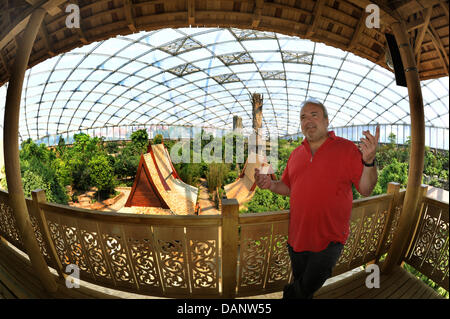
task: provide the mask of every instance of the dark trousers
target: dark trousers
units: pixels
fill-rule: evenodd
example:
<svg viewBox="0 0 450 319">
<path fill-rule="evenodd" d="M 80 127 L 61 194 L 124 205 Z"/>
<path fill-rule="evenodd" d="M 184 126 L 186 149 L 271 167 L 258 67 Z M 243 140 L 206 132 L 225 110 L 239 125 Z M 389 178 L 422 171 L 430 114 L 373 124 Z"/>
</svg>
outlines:
<svg viewBox="0 0 450 319">
<path fill-rule="evenodd" d="M 319 252 L 313 252 L 307 251 L 299 252 L 295 252 L 292 247 L 288 244 L 288 249 L 290 257 L 294 279 L 292 283 L 288 285 L 284 288 L 283 299 L 312 299 L 313 295 L 324 283 L 331 276 L 333 267 L 334 267 L 342 251 L 343 245 L 340 243 L 334 242 L 330 242 L 326 249 Z"/>
</svg>

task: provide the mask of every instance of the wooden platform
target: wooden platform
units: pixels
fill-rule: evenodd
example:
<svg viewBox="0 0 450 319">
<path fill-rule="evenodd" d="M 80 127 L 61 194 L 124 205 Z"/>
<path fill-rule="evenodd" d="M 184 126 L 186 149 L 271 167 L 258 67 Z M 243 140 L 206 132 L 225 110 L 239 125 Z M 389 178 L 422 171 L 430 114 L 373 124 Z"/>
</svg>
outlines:
<svg viewBox="0 0 450 319">
<path fill-rule="evenodd" d="M 361 271 L 346 278 L 330 284 L 321 288 L 315 295 L 315 299 L 443 299 L 443 297 L 435 292 L 435 291 L 402 268 L 399 267 L 389 275 L 381 275 L 380 282 L 380 288 L 367 289 L 365 283 L 368 273 Z M 107 288 L 103 291 L 93 290 L 86 287 L 82 287 L 78 289 L 65 289 L 59 281 L 58 286 L 58 292 L 54 294 L 49 294 L 44 291 L 41 284 L 34 275 L 29 261 L 13 252 L 11 248 L 7 247 L 4 243 L 0 242 L 0 299 L 7 298 L 33 299 L 50 298 L 130 298 L 130 293 L 111 294 Z M 247 297 L 241 299 L 282 299 L 282 292 L 271 293 L 271 294 Z M 149 296 L 133 295 L 131 298 L 155 298 Z"/>
<path fill-rule="evenodd" d="M 87 288 L 82 286 L 76 289 L 69 289 L 65 288 L 62 282 L 55 277 L 55 281 L 57 282 L 58 290 L 56 293 L 52 294 L 45 291 L 39 279 L 35 276 L 29 260 L 16 253 L 14 249 L 8 246 L 4 241 L 0 240 L 0 299 L 52 299 L 56 298 L 61 299 L 109 299 L 118 297 L 105 294 L 100 291 Z"/>
<path fill-rule="evenodd" d="M 344 279 L 323 287 L 315 294 L 315 299 L 443 299 L 443 297 L 436 292 L 430 287 L 401 267 L 397 267 L 391 274 L 381 274 L 380 281 L 380 287 L 371 289 L 367 288 L 365 282 L 368 275 L 364 270 Z"/>
</svg>

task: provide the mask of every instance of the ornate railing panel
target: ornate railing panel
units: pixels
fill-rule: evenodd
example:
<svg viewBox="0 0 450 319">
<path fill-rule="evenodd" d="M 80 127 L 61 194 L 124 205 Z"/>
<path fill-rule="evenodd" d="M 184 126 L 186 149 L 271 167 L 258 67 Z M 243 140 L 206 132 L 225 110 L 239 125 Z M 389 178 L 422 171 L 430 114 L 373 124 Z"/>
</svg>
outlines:
<svg viewBox="0 0 450 319">
<path fill-rule="evenodd" d="M 245 214 L 239 216 L 240 231 L 237 290 L 237 296 L 242 296 L 255 293 L 257 291 L 261 294 L 274 291 L 279 291 L 291 280 L 291 266 L 288 252 L 286 248 L 287 242 L 289 215 L 287 210 L 280 212 L 276 212 L 256 214 Z"/>
<path fill-rule="evenodd" d="M 423 201 L 423 206 L 420 221 L 409 251 L 405 259 L 406 262 L 448 291 L 449 287 L 449 204 L 433 199 L 425 197 Z"/>
<path fill-rule="evenodd" d="M 220 216 L 157 216 L 110 213 L 102 213 L 80 209 L 70 209 L 61 205 L 41 203 L 40 207 L 44 212 L 52 242 L 63 268 L 70 264 L 76 264 L 80 270 L 80 279 L 103 286 L 136 293 L 160 296 L 203 296 L 220 295 L 219 286 L 219 248 L 220 242 L 218 237 L 221 220 Z"/>
<path fill-rule="evenodd" d="M 381 248 L 383 236 L 385 234 L 389 217 L 389 209 L 394 195 L 385 194 L 368 198 L 361 199 L 354 201 L 350 222 L 350 233 L 346 244 L 333 272 L 333 275 L 337 275 L 376 259 Z"/>
<path fill-rule="evenodd" d="M 25 250 L 20 233 L 17 226 L 15 217 L 13 213 L 12 209 L 9 204 L 9 197 L 7 192 L 0 190 L 0 235 L 16 247 L 25 252 Z"/>
</svg>

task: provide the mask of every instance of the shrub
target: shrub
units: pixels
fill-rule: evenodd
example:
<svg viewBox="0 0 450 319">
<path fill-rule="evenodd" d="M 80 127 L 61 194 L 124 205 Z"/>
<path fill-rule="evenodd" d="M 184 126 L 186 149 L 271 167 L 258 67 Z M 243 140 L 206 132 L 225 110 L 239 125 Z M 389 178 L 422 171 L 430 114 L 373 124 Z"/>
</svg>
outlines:
<svg viewBox="0 0 450 319">
<path fill-rule="evenodd" d="M 92 185 L 98 188 L 98 199 L 108 197 L 108 195 L 114 192 L 115 182 L 113 171 L 107 156 L 103 155 L 97 155 L 91 159 L 88 163 L 88 167 L 90 171 L 90 177 Z"/>
<path fill-rule="evenodd" d="M 37 189 L 43 189 L 46 195 L 47 201 L 62 204 L 67 204 L 68 198 L 65 188 L 60 183 L 57 177 L 56 171 L 35 158 L 21 163 L 21 168 L 23 188 L 25 196 L 31 197 L 31 192 Z"/>
<path fill-rule="evenodd" d="M 280 195 L 272 192 L 270 190 L 257 188 L 253 197 L 247 204 L 248 212 L 253 212 L 258 213 L 256 212 L 276 211 L 288 209 L 290 208 L 290 201 L 289 197 Z"/>
<path fill-rule="evenodd" d="M 208 190 L 209 192 L 213 192 L 216 188 L 221 188 L 224 183 L 225 176 L 228 174 L 228 169 L 229 171 L 228 165 L 221 163 L 213 163 L 209 164 L 209 169 L 206 175 L 206 178 L 208 186 Z"/>
<path fill-rule="evenodd" d="M 145 153 L 149 142 L 148 132 L 144 129 L 141 129 L 136 131 L 131 134 L 131 146 L 135 148 L 138 154 Z"/>
<path fill-rule="evenodd" d="M 403 187 L 407 186 L 408 175 L 408 163 L 400 163 L 394 158 L 391 163 L 384 167 L 379 173 L 378 181 L 374 191 L 374 195 L 380 194 L 379 192 L 383 193 L 387 193 L 387 186 L 389 182 L 395 182 L 399 183 Z"/>
</svg>

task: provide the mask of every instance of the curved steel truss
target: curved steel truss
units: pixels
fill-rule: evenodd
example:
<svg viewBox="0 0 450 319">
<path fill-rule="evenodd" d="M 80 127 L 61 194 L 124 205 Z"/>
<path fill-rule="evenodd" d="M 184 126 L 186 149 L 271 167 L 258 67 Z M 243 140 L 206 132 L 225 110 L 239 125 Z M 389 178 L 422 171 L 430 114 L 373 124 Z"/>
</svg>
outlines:
<svg viewBox="0 0 450 319">
<path fill-rule="evenodd" d="M 299 114 L 301 102 L 308 98 L 322 100 L 329 110 L 331 127 L 338 127 L 381 124 L 404 125 L 410 124 L 407 88 L 396 86 L 393 73 L 371 62 L 344 51 L 307 40 L 275 33 L 229 28 L 186 28 L 182 29 L 164 29 L 118 37 L 87 45 L 48 60 L 27 71 L 22 98 L 20 126 L 20 139 L 40 139 L 94 128 L 151 125 L 210 127 L 221 129 L 231 129 L 234 115 L 242 117 L 244 127 L 250 128 L 252 124 L 251 93 L 264 94 L 263 130 L 283 136 L 299 134 Z M 425 126 L 449 129 L 448 106 L 449 91 L 447 78 L 422 81 L 425 110 Z M 0 88 L 0 97 L 5 101 L 6 85 Z"/>
</svg>

